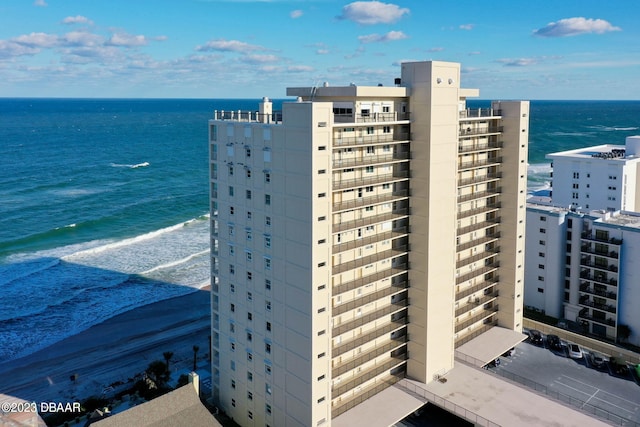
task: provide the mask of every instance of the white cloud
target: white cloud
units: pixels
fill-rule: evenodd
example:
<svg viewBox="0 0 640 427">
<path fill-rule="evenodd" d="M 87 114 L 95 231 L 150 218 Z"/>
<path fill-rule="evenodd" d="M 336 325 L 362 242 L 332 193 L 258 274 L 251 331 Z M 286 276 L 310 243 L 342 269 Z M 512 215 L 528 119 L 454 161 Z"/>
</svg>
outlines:
<svg viewBox="0 0 640 427">
<path fill-rule="evenodd" d="M 463 24 L 459 26 L 459 29 L 466 30 L 471 30 L 475 27 L 474 26 L 473 24 Z"/>
<path fill-rule="evenodd" d="M 74 31 L 67 33 L 63 36 L 60 39 L 61 44 L 67 46 L 82 46 L 89 47 L 102 45 L 104 42 L 104 38 L 99 35 L 84 31 Z"/>
<path fill-rule="evenodd" d="M 501 63 L 506 66 L 528 66 L 537 64 L 538 62 L 539 61 L 534 58 L 520 58 L 510 59 L 504 58 L 506 59 L 500 59 L 495 62 Z"/>
<path fill-rule="evenodd" d="M 401 31 L 391 31 L 383 35 L 377 34 L 372 34 L 363 36 L 359 36 L 358 39 L 360 42 L 365 44 L 369 43 L 384 42 L 400 40 L 408 38 L 408 36 Z"/>
<path fill-rule="evenodd" d="M 331 52 L 327 49 L 317 49 L 316 52 L 316 54 L 321 55 L 329 54 Z"/>
<path fill-rule="evenodd" d="M 561 37 L 592 33 L 601 34 L 614 31 L 621 31 L 621 28 L 613 26 L 612 24 L 605 20 L 599 19 L 587 19 L 583 17 L 574 17 L 572 18 L 562 19 L 556 22 L 551 22 L 544 27 L 536 30 L 532 34 L 542 37 Z"/>
<path fill-rule="evenodd" d="M 67 17 L 62 20 L 62 23 L 67 25 L 72 24 L 84 24 L 93 25 L 93 21 L 90 20 L 86 17 L 79 15 L 75 16 L 71 16 Z"/>
<path fill-rule="evenodd" d="M 244 62 L 253 64 L 264 63 L 276 62 L 281 59 L 275 55 L 268 54 L 266 55 L 260 55 L 254 54 L 252 55 L 246 55 L 242 57 L 241 61 Z"/>
<path fill-rule="evenodd" d="M 27 35 L 21 35 L 10 40 L 14 42 L 26 46 L 37 48 L 47 48 L 52 47 L 58 44 L 58 37 L 55 35 L 43 33 L 31 33 Z"/>
<path fill-rule="evenodd" d="M 410 12 L 409 8 L 401 8 L 397 5 L 389 3 L 384 3 L 377 1 L 355 1 L 343 7 L 342 12 L 338 19 L 350 20 L 359 24 L 368 25 L 384 23 L 394 23 Z"/>
<path fill-rule="evenodd" d="M 303 15 L 303 11 L 301 10 L 294 10 L 290 12 L 290 16 L 292 19 L 296 19 L 301 17 Z"/>
<path fill-rule="evenodd" d="M 137 46 L 143 46 L 148 44 L 148 40 L 142 35 L 133 35 L 125 33 L 120 32 L 112 35 L 108 43 L 109 45 L 116 46 L 130 47 Z"/>
<path fill-rule="evenodd" d="M 197 46 L 196 51 L 214 51 L 235 52 L 244 53 L 256 51 L 264 51 L 268 49 L 258 45 L 253 45 L 243 42 L 236 40 L 231 40 L 219 39 L 210 41 L 201 46 Z"/>
<path fill-rule="evenodd" d="M 44 7 L 48 6 L 45 0 L 35 0 L 34 3 L 34 5 L 40 7 Z"/>
<path fill-rule="evenodd" d="M 439 52 L 444 51 L 444 48 L 442 47 L 432 47 L 434 48 L 430 48 L 426 51 L 429 52 Z"/>
</svg>

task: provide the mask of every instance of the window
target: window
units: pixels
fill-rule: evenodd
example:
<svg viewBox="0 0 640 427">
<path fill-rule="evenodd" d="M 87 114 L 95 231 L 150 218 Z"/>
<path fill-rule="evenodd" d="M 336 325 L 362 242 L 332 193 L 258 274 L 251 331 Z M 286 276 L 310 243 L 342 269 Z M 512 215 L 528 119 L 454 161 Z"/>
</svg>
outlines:
<svg viewBox="0 0 640 427">
<path fill-rule="evenodd" d="M 272 328 L 271 322 L 266 321 L 268 322 L 265 323 L 265 327 L 266 331 L 271 332 Z"/>
<path fill-rule="evenodd" d="M 270 216 L 266 216 L 265 219 L 265 225 L 267 226 L 271 226 L 271 218 Z"/>
<path fill-rule="evenodd" d="M 266 301 L 265 303 L 265 307 L 267 311 L 271 311 L 271 303 L 270 301 Z"/>
<path fill-rule="evenodd" d="M 265 386 L 265 390 L 266 394 L 271 395 L 272 393 L 272 389 L 270 384 L 266 383 Z"/>
<path fill-rule="evenodd" d="M 234 255 L 235 253 L 235 248 L 234 246 L 230 244 L 228 247 L 229 249 L 229 253 L 230 255 Z"/>
<path fill-rule="evenodd" d="M 265 350 L 266 354 L 271 354 L 271 344 L 267 343 L 265 343 Z"/>
<path fill-rule="evenodd" d="M 251 281 L 252 279 L 252 272 L 247 272 L 247 276 L 246 276 L 248 281 Z"/>
<path fill-rule="evenodd" d="M 272 409 L 270 404 L 265 404 L 265 410 L 266 414 L 271 415 L 272 413 Z"/>
<path fill-rule="evenodd" d="M 235 371 L 236 368 L 235 361 L 231 360 L 230 363 L 230 369 L 233 371 Z"/>
<path fill-rule="evenodd" d="M 229 176 L 233 176 L 234 174 L 234 168 L 233 166 L 229 166 L 228 168 L 228 172 Z"/>
<path fill-rule="evenodd" d="M 264 266 L 265 270 L 271 270 L 271 259 L 266 257 L 264 259 Z"/>
<path fill-rule="evenodd" d="M 365 206 L 365 211 L 368 212 L 370 212 L 374 210 L 374 207 L 372 206 L 367 206 L 366 208 Z"/>
<path fill-rule="evenodd" d="M 539 240 L 539 244 L 542 245 L 546 245 L 546 242 L 543 240 Z"/>
<path fill-rule="evenodd" d="M 250 169 L 246 169 L 246 178 L 251 178 L 251 171 Z"/>
<path fill-rule="evenodd" d="M 247 398 L 250 402 L 251 401 L 253 400 L 253 396 L 252 392 L 248 391 L 247 392 Z"/>
<path fill-rule="evenodd" d="M 247 314 L 247 319 L 250 321 L 252 321 L 252 314 L 253 313 L 249 312 Z"/>
<path fill-rule="evenodd" d="M 245 148 L 245 153 L 247 158 L 250 158 L 251 156 L 251 149 L 249 148 Z"/>
<path fill-rule="evenodd" d="M 366 149 L 366 153 L 369 154 L 375 154 L 375 147 L 371 146 L 367 146 Z"/>
<path fill-rule="evenodd" d="M 252 194 L 251 190 L 246 190 L 246 199 L 250 200 L 252 198 Z"/>
<path fill-rule="evenodd" d="M 389 126 L 383 126 L 383 133 L 391 133 L 391 127 Z"/>
<path fill-rule="evenodd" d="M 231 303 L 230 306 L 230 310 L 231 312 L 235 312 L 235 304 Z"/>
<path fill-rule="evenodd" d="M 234 215 L 234 208 L 232 205 L 229 209 L 230 213 L 230 215 Z"/>
<path fill-rule="evenodd" d="M 541 234 L 545 234 L 546 233 L 546 229 L 544 228 L 540 228 L 539 231 Z"/>
<path fill-rule="evenodd" d="M 266 174 L 265 172 L 265 181 L 266 183 L 270 183 L 271 181 L 271 174 L 267 172 Z"/>
<path fill-rule="evenodd" d="M 250 382 L 252 382 L 253 378 L 253 376 L 252 372 L 248 371 L 247 372 L 247 380 Z"/>
<path fill-rule="evenodd" d="M 540 219 L 540 221 L 545 222 L 546 222 L 547 218 L 545 216 L 541 216 Z"/>
<path fill-rule="evenodd" d="M 321 398 L 317 400 L 317 403 L 322 403 L 325 399 L 325 397 L 321 397 Z"/>
<path fill-rule="evenodd" d="M 252 239 L 252 232 L 250 231 L 246 231 L 246 237 L 247 241 L 251 241 Z"/>
<path fill-rule="evenodd" d="M 537 288 L 537 291 L 540 293 L 544 293 L 544 289 L 542 288 Z"/>
<path fill-rule="evenodd" d="M 247 292 L 247 299 L 248 301 L 252 301 L 252 292 Z"/>
<path fill-rule="evenodd" d="M 265 196 L 265 205 L 270 206 L 271 204 L 271 195 L 267 194 Z"/>
<path fill-rule="evenodd" d="M 538 267 L 539 269 L 543 269 L 546 267 L 542 264 L 539 264 Z"/>
<path fill-rule="evenodd" d="M 230 323 L 229 326 L 229 331 L 232 333 L 236 332 L 235 331 L 235 325 L 234 323 Z M 231 345 L 231 349 L 234 350 L 235 350 L 235 343 L 232 342 Z"/>
<path fill-rule="evenodd" d="M 229 273 L 231 274 L 235 274 L 235 269 L 234 265 L 229 265 Z"/>
<path fill-rule="evenodd" d="M 326 170 L 324 169 L 320 169 L 319 171 L 318 169 L 318 174 L 326 174 Z"/>
<path fill-rule="evenodd" d="M 252 253 L 249 251 L 246 252 L 246 258 L 248 262 L 252 261 Z"/>
<path fill-rule="evenodd" d="M 271 237 L 269 236 L 265 236 L 264 239 L 264 244 L 266 248 L 271 248 Z"/>
<path fill-rule="evenodd" d="M 236 385 L 235 380 L 231 380 L 231 386 L 234 390 L 236 387 Z"/>
<path fill-rule="evenodd" d="M 324 357 L 326 354 L 327 353 L 323 352 L 319 354 L 318 354 L 317 358 L 319 359 Z"/>
<path fill-rule="evenodd" d="M 265 289 L 267 290 L 271 290 L 271 280 L 269 279 L 265 279 Z"/>
<path fill-rule="evenodd" d="M 235 399 L 231 399 L 231 403 L 234 408 L 236 406 L 236 402 Z"/>
<path fill-rule="evenodd" d="M 234 234 L 234 227 L 233 225 L 229 225 L 229 229 L 228 227 L 229 232 L 229 236 L 233 236 Z"/>
<path fill-rule="evenodd" d="M 228 285 L 230 286 L 230 291 L 231 293 L 235 293 L 235 285 L 233 284 Z"/>
<path fill-rule="evenodd" d="M 234 188 L 233 186 L 229 186 L 228 189 L 229 196 L 234 196 Z"/>
<path fill-rule="evenodd" d="M 542 276 L 538 276 L 538 281 L 544 281 L 544 277 Z"/>
<path fill-rule="evenodd" d="M 247 414 L 247 415 L 249 419 L 253 419 L 253 415 L 252 411 L 248 411 Z"/>
<path fill-rule="evenodd" d="M 252 361 L 253 360 L 253 356 L 251 352 L 248 351 L 247 354 L 247 359 L 248 361 Z M 251 341 L 250 339 L 247 340 Z M 249 333 L 248 335 L 250 335 Z"/>
<path fill-rule="evenodd" d="M 373 173 L 374 171 L 374 166 L 368 166 L 365 168 L 365 172 L 368 173 Z"/>
<path fill-rule="evenodd" d="M 320 376 L 317 378 L 317 381 L 320 381 L 325 379 L 325 375 L 324 374 Z"/>
<path fill-rule="evenodd" d="M 539 252 L 539 257 L 545 257 L 545 253 L 543 252 Z"/>
<path fill-rule="evenodd" d="M 250 220 L 252 219 L 252 213 L 253 212 L 249 211 L 247 213 L 247 219 Z"/>
<path fill-rule="evenodd" d="M 270 365 L 265 364 L 265 372 L 267 375 L 271 375 L 272 369 Z"/>
<path fill-rule="evenodd" d="M 326 239 L 320 239 L 319 241 L 318 239 L 318 244 L 322 244 L 326 243 Z"/>
</svg>

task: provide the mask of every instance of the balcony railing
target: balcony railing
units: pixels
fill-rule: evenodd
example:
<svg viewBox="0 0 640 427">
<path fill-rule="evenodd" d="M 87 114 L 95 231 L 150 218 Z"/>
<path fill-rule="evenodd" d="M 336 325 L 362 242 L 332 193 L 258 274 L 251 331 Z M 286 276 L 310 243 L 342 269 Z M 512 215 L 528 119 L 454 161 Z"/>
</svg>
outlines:
<svg viewBox="0 0 640 427">
<path fill-rule="evenodd" d="M 456 300 L 461 300 L 479 291 L 490 287 L 494 285 L 499 282 L 499 277 L 496 275 L 490 279 L 462 290 L 455 295 Z"/>
<path fill-rule="evenodd" d="M 460 284 L 466 281 L 484 274 L 494 271 L 499 267 L 499 262 L 495 260 L 492 264 L 484 266 L 485 267 L 478 268 L 466 274 L 456 277 L 456 284 Z"/>
<path fill-rule="evenodd" d="M 409 190 L 407 189 L 401 190 L 391 191 L 387 193 L 377 195 L 368 197 L 363 197 L 341 202 L 337 202 L 333 204 L 333 212 L 336 213 L 343 211 L 351 210 L 362 207 L 376 205 L 398 201 L 409 197 Z"/>
<path fill-rule="evenodd" d="M 381 144 L 395 142 L 408 142 L 409 138 L 409 134 L 405 132 L 393 132 L 395 133 L 366 135 L 351 137 L 344 137 L 340 135 L 335 135 L 333 142 L 333 146 L 336 147 L 353 146 L 364 145 Z"/>
<path fill-rule="evenodd" d="M 351 168 L 357 166 L 362 166 L 388 163 L 405 161 L 410 159 L 410 154 L 407 152 L 400 152 L 391 154 L 377 155 L 373 154 L 369 155 L 364 155 L 357 157 L 351 157 L 343 159 L 334 158 L 332 164 L 334 169 L 338 169 Z"/>
<path fill-rule="evenodd" d="M 353 319 L 342 323 L 333 327 L 332 334 L 336 336 L 352 330 L 371 322 L 379 320 L 398 311 L 406 309 L 408 306 L 408 300 L 406 296 L 404 298 L 395 302 L 391 302 L 387 305 L 370 313 L 357 316 Z"/>
<path fill-rule="evenodd" d="M 403 237 L 408 236 L 408 227 L 404 226 L 405 227 L 397 227 L 390 231 L 378 233 L 346 242 L 333 245 L 331 253 L 336 254 L 368 245 L 377 243 L 388 240 L 392 240 Z"/>
<path fill-rule="evenodd" d="M 613 318 L 609 318 L 605 319 L 593 317 L 592 315 L 588 314 L 588 308 L 583 310 L 587 310 L 586 312 L 581 311 L 578 316 L 578 318 L 598 323 L 609 326 L 615 326 L 616 324 L 615 320 Z"/>
<path fill-rule="evenodd" d="M 602 250 L 598 250 L 594 248 L 593 247 L 592 249 L 590 244 L 585 244 L 587 245 L 581 245 L 581 252 L 592 254 L 600 256 L 618 259 L 619 257 L 619 253 L 615 251 Z"/>
<path fill-rule="evenodd" d="M 461 219 L 476 215 L 498 210 L 502 205 L 498 202 L 494 202 L 478 208 L 461 211 L 458 210 L 457 219 Z"/>
<path fill-rule="evenodd" d="M 460 163 L 458 166 L 458 171 L 471 169 L 479 167 L 483 167 L 499 165 L 502 161 L 502 157 L 494 157 L 465 162 Z"/>
<path fill-rule="evenodd" d="M 618 245 L 618 246 L 622 244 L 622 239 L 614 238 L 606 238 L 598 236 L 596 232 L 586 231 L 581 234 L 581 238 L 587 240 L 595 241 L 600 242 L 616 245 Z"/>
<path fill-rule="evenodd" d="M 498 134 L 504 131 L 502 126 L 492 126 L 480 128 L 478 127 L 471 127 L 467 126 L 465 127 L 460 127 L 459 132 L 460 137 L 470 136 L 485 135 Z"/>
<path fill-rule="evenodd" d="M 392 357 L 388 360 L 370 369 L 364 370 L 359 373 L 352 379 L 344 383 L 341 382 L 339 386 L 332 386 L 332 397 L 337 397 L 378 376 L 405 362 L 407 358 L 406 353 L 398 356 Z"/>
<path fill-rule="evenodd" d="M 282 111 L 275 111 L 270 114 L 262 114 L 257 111 L 243 111 L 239 110 L 235 111 L 214 110 L 214 120 L 225 120 L 243 122 L 252 122 L 263 123 L 278 124 L 282 123 Z"/>
<path fill-rule="evenodd" d="M 380 123 L 387 122 L 408 121 L 410 116 L 409 112 L 377 112 L 379 113 L 359 114 L 334 114 L 334 123 Z"/>
<path fill-rule="evenodd" d="M 612 286 L 617 286 L 617 280 L 613 278 L 607 278 L 606 276 L 594 275 L 590 274 L 589 270 L 585 270 L 580 273 L 580 278 Z"/>
<path fill-rule="evenodd" d="M 463 119 L 466 118 L 492 117 L 496 117 L 497 118 L 501 116 L 501 110 L 495 110 L 491 108 L 479 108 L 477 109 L 466 109 L 459 112 L 459 118 Z"/>
<path fill-rule="evenodd" d="M 497 256 L 500 251 L 500 247 L 496 247 L 481 252 L 475 255 L 460 260 L 456 262 L 456 268 L 461 268 L 478 261 L 492 257 Z"/>
<path fill-rule="evenodd" d="M 456 246 L 456 252 L 459 252 L 477 246 L 491 242 L 497 240 L 500 236 L 500 232 L 494 232 L 496 233 L 489 234 L 467 242 L 460 244 Z"/>
<path fill-rule="evenodd" d="M 407 264 L 404 263 L 385 270 L 381 271 L 338 285 L 333 286 L 332 290 L 334 296 L 347 292 L 368 284 L 373 283 L 386 278 L 392 278 L 399 275 L 407 273 Z"/>
<path fill-rule="evenodd" d="M 495 218 L 488 219 L 485 221 L 481 222 L 467 226 L 463 227 L 457 229 L 457 235 L 459 236 L 465 234 L 485 228 L 489 228 L 490 227 L 495 226 L 501 222 L 500 216 Z"/>
<path fill-rule="evenodd" d="M 409 173 L 408 169 L 403 171 L 396 171 L 393 173 L 381 175 L 377 175 L 368 177 L 363 177 L 352 179 L 334 179 L 332 189 L 335 190 L 341 190 L 355 188 L 384 183 L 391 183 L 409 178 Z"/>
<path fill-rule="evenodd" d="M 455 332 L 457 333 L 464 329 L 493 315 L 499 310 L 498 305 L 494 305 L 494 306 L 488 309 L 484 309 L 480 314 L 475 315 L 470 318 L 455 325 Z"/>
<path fill-rule="evenodd" d="M 472 185 L 499 180 L 502 176 L 501 171 L 496 173 L 488 173 L 483 175 L 477 176 L 470 178 L 459 179 L 457 183 L 458 187 L 462 187 Z"/>
<path fill-rule="evenodd" d="M 378 262 L 382 260 L 395 258 L 407 254 L 408 250 L 408 245 L 401 245 L 401 246 L 359 258 L 346 262 L 337 264 L 332 267 L 332 274 L 339 274 L 344 272 L 350 270 Z"/>
<path fill-rule="evenodd" d="M 465 144 L 463 143 L 459 144 L 458 153 L 467 153 L 477 151 L 486 151 L 490 150 L 499 149 L 503 147 L 503 141 L 491 141 L 489 142 L 480 143 L 472 144 Z M 496 133 L 498 132 L 479 132 L 474 134 L 462 133 L 461 132 L 460 136 L 466 136 L 486 134 Z"/>
<path fill-rule="evenodd" d="M 367 304 L 404 291 L 408 286 L 408 281 L 398 282 L 386 288 L 373 293 L 362 296 L 348 302 L 334 305 L 332 309 L 332 316 L 337 316 L 343 314 L 356 308 L 361 307 Z"/>
<path fill-rule="evenodd" d="M 580 265 L 585 266 L 591 267 L 593 268 L 615 273 L 618 272 L 618 268 L 616 265 L 612 264 L 603 265 L 595 262 L 591 261 L 589 257 L 585 258 L 580 259 Z"/>
<path fill-rule="evenodd" d="M 375 328 L 375 329 L 368 333 L 362 334 L 351 340 L 346 341 L 337 346 L 334 346 L 332 350 L 332 357 L 337 357 L 349 351 L 356 349 L 364 344 L 391 333 L 407 326 L 406 317 L 395 320 Z"/>
<path fill-rule="evenodd" d="M 457 203 L 462 203 L 467 202 L 473 200 L 477 200 L 494 196 L 500 194 L 502 190 L 500 186 L 495 188 L 491 188 L 484 191 L 480 191 L 465 195 L 461 195 L 457 197 Z"/>
<path fill-rule="evenodd" d="M 399 209 L 395 209 L 393 212 L 379 215 L 372 215 L 364 218 L 348 221 L 338 223 L 333 225 L 333 233 L 336 233 L 354 229 L 385 222 L 392 221 L 407 217 L 409 213 L 409 208 L 401 208 Z"/>
<path fill-rule="evenodd" d="M 356 368 L 366 362 L 399 348 L 407 342 L 407 335 L 402 336 L 394 339 L 383 345 L 377 345 L 368 351 L 362 353 L 355 358 L 347 361 L 335 364 L 332 368 L 332 377 L 336 377 Z"/>
<path fill-rule="evenodd" d="M 617 300 L 617 294 L 614 292 L 595 289 L 595 287 L 590 286 L 589 282 L 582 282 L 579 291 L 585 293 L 602 297 L 610 299 Z"/>
<path fill-rule="evenodd" d="M 334 418 L 349 410 L 379 393 L 383 390 L 402 380 L 404 377 L 404 373 L 399 373 L 397 374 L 393 374 L 386 378 L 382 379 L 378 379 L 375 383 L 365 387 L 358 393 L 352 396 L 341 399 L 340 401 L 333 404 L 331 410 L 331 417 Z"/>
<path fill-rule="evenodd" d="M 456 317 L 460 316 L 480 306 L 496 299 L 499 295 L 499 291 L 495 291 L 477 298 L 473 301 L 466 304 L 462 307 L 456 309 L 455 314 Z"/>
</svg>

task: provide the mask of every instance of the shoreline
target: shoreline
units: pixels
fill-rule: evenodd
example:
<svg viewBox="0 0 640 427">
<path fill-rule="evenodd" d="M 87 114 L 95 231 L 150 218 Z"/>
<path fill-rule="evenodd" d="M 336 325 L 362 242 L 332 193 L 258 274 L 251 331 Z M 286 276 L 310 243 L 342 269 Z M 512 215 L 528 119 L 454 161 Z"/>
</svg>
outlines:
<svg viewBox="0 0 640 427">
<path fill-rule="evenodd" d="M 5 394 L 29 401 L 80 401 L 91 396 L 99 396 L 106 387 L 118 381 L 128 384 L 136 374 L 143 372 L 153 360 L 164 360 L 163 352 L 170 351 L 174 353 L 170 363 L 172 376 L 180 370 L 193 368 L 193 345 L 200 346 L 199 359 L 208 359 L 208 338 L 210 334 L 210 285 L 194 292 L 145 305 L 114 316 L 88 329 L 24 357 L 0 364 L 0 394 Z M 78 378 L 74 383 L 69 377 L 77 373 Z"/>
</svg>

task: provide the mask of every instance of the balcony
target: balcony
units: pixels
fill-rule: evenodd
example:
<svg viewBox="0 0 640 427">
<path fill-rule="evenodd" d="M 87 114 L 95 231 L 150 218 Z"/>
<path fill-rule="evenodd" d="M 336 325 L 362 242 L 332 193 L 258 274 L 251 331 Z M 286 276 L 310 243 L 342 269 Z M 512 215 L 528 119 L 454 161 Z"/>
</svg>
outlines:
<svg viewBox="0 0 640 427">
<path fill-rule="evenodd" d="M 392 249 L 372 254 L 368 256 L 364 256 L 351 261 L 337 264 L 332 267 L 332 274 L 334 275 L 358 268 L 387 259 L 391 260 L 400 256 L 406 255 L 408 252 L 408 245 L 403 245 Z"/>
<path fill-rule="evenodd" d="M 580 292 L 589 294 L 610 299 L 617 300 L 617 293 L 609 291 L 599 290 L 594 287 L 590 286 L 589 282 L 581 282 L 579 290 Z"/>
<path fill-rule="evenodd" d="M 590 270 L 583 270 L 580 274 L 580 278 L 612 286 L 617 286 L 617 280 L 613 278 L 609 278 L 605 275 L 596 275 L 590 274 Z"/>
<path fill-rule="evenodd" d="M 456 268 L 462 268 L 470 264 L 492 257 L 497 256 L 500 251 L 500 247 L 496 247 L 486 250 L 482 251 L 475 255 L 465 258 L 461 259 L 456 262 Z"/>
<path fill-rule="evenodd" d="M 458 187 L 462 187 L 481 183 L 485 183 L 498 180 L 502 178 L 502 172 L 496 173 L 488 173 L 483 175 L 477 176 L 470 178 L 459 179 L 457 183 Z"/>
<path fill-rule="evenodd" d="M 500 186 L 495 188 L 490 188 L 484 191 L 472 192 L 474 193 L 463 195 L 459 195 L 457 198 L 457 203 L 462 203 L 467 202 L 473 200 L 477 200 L 494 196 L 500 194 L 502 190 Z"/>
<path fill-rule="evenodd" d="M 616 273 L 618 272 L 618 268 L 616 265 L 612 264 L 602 265 L 591 261 L 590 257 L 584 257 L 586 258 L 581 258 L 580 265 L 585 266 L 591 267 L 593 268 Z"/>
<path fill-rule="evenodd" d="M 336 336 L 355 329 L 368 323 L 383 319 L 383 318 L 401 310 L 407 309 L 408 304 L 408 300 L 406 296 L 402 299 L 392 303 L 391 302 L 383 307 L 375 310 L 367 314 L 360 315 L 351 320 L 342 323 L 333 327 L 332 334 Z"/>
<path fill-rule="evenodd" d="M 388 231 L 371 235 L 335 245 L 333 245 L 332 250 L 333 254 L 337 254 L 343 252 L 388 240 L 392 240 L 403 237 L 408 236 L 408 227 L 404 226 L 405 227 L 395 227 L 392 231 Z"/>
<path fill-rule="evenodd" d="M 343 137 L 340 135 L 335 135 L 333 142 L 333 147 L 343 147 L 348 146 L 369 145 L 402 142 L 409 142 L 409 134 L 405 132 L 395 132 L 393 133 L 374 135 L 367 135 L 352 137 Z"/>
<path fill-rule="evenodd" d="M 495 291 L 488 294 L 486 294 L 481 297 L 477 298 L 471 302 L 467 303 L 463 306 L 455 310 L 455 316 L 458 317 L 482 305 L 492 301 L 496 299 L 499 295 L 499 291 Z"/>
<path fill-rule="evenodd" d="M 403 335 L 381 346 L 377 345 L 372 349 L 362 353 L 355 358 L 347 361 L 335 364 L 332 368 L 332 376 L 334 378 L 354 369 L 359 366 L 384 354 L 399 348 L 407 342 L 407 335 Z"/>
<path fill-rule="evenodd" d="M 347 411 L 351 409 L 387 388 L 402 380 L 404 377 L 404 373 L 399 372 L 397 373 L 392 373 L 385 378 L 378 378 L 374 383 L 364 387 L 359 392 L 344 398 L 337 402 L 332 402 L 331 413 L 331 417 L 335 418 Z"/>
<path fill-rule="evenodd" d="M 586 253 L 592 254 L 600 256 L 612 258 L 617 259 L 619 258 L 619 253 L 615 251 L 602 250 L 598 250 L 594 248 L 593 247 L 592 249 L 590 244 L 585 244 L 581 245 L 581 252 Z"/>
<path fill-rule="evenodd" d="M 589 307 L 603 311 L 604 311 L 615 314 L 617 310 L 616 311 L 616 306 L 605 304 L 600 304 L 590 300 L 591 299 L 587 296 L 580 298 L 579 303 L 579 305 Z"/>
<path fill-rule="evenodd" d="M 495 226 L 501 222 L 501 217 L 495 217 L 482 222 L 459 228 L 456 231 L 458 236 L 460 236 L 471 232 L 490 227 Z"/>
<path fill-rule="evenodd" d="M 364 344 L 391 333 L 402 328 L 406 327 L 406 317 L 402 317 L 402 318 L 395 320 L 375 328 L 375 329 L 370 332 L 360 335 L 352 340 L 346 341 L 337 346 L 334 346 L 332 350 L 332 357 L 337 357 L 349 351 L 356 349 Z"/>
<path fill-rule="evenodd" d="M 337 397 L 378 376 L 405 362 L 407 358 L 407 354 L 402 354 L 398 356 L 392 357 L 387 361 L 373 367 L 373 368 L 361 371 L 353 378 L 345 383 L 341 383 L 338 387 L 332 385 L 332 397 Z"/>
<path fill-rule="evenodd" d="M 340 202 L 333 203 L 333 213 L 337 213 L 367 206 L 376 205 L 395 202 L 409 197 L 409 189 L 404 189 L 402 190 L 390 191 L 386 193 L 368 197 L 360 197 L 351 200 Z"/>
<path fill-rule="evenodd" d="M 467 242 L 460 244 L 456 246 L 456 252 L 458 252 L 477 246 L 495 241 L 500 237 L 500 232 L 494 232 L 496 233 L 489 234 Z"/>
<path fill-rule="evenodd" d="M 377 112 L 379 113 L 359 114 L 334 114 L 334 123 L 380 123 L 389 122 L 408 121 L 410 118 L 410 113 L 406 112 Z"/>
<path fill-rule="evenodd" d="M 499 282 L 499 277 L 497 275 L 489 279 L 480 283 L 464 289 L 456 293 L 455 299 L 459 301 L 479 291 L 490 287 L 494 285 Z"/>
<path fill-rule="evenodd" d="M 345 231 L 364 227 L 368 225 L 372 225 L 397 220 L 408 217 L 409 212 L 409 208 L 399 208 L 401 209 L 396 209 L 391 213 L 377 215 L 373 215 L 363 218 L 334 224 L 332 229 L 333 233 L 337 233 Z"/>
<path fill-rule="evenodd" d="M 490 142 L 471 144 L 465 144 L 463 143 L 459 144 L 458 153 L 469 153 L 477 151 L 485 151 L 499 149 L 504 145 L 502 141 L 490 141 Z M 499 132 L 486 132 L 481 131 L 475 132 L 472 129 L 471 133 L 460 133 L 461 137 L 467 136 L 486 135 L 495 134 Z"/>
<path fill-rule="evenodd" d="M 478 322 L 482 321 L 495 314 L 499 309 L 497 305 L 496 305 L 491 308 L 485 309 L 481 312 L 479 314 L 475 315 L 468 319 L 455 325 L 455 332 L 457 333 L 466 328 Z"/>
<path fill-rule="evenodd" d="M 456 277 L 456 284 L 461 284 L 468 280 L 472 279 L 481 275 L 489 273 L 498 269 L 499 267 L 499 262 L 494 259 L 493 263 L 480 268 L 478 268 L 466 274 Z"/>
<path fill-rule="evenodd" d="M 351 157 L 344 159 L 333 159 L 332 165 L 334 169 L 342 169 L 363 166 L 389 163 L 406 161 L 410 159 L 410 154 L 407 152 L 400 152 L 391 154 L 377 155 L 373 154 L 356 157 Z"/>
<path fill-rule="evenodd" d="M 352 179 L 334 179 L 332 187 L 333 190 L 341 190 L 355 188 L 384 183 L 390 183 L 397 181 L 405 180 L 410 177 L 408 169 L 403 171 L 395 171 L 394 173 L 381 175 L 376 175 L 369 177 L 364 177 Z"/>
<path fill-rule="evenodd" d="M 581 233 L 581 239 L 611 244 L 620 246 L 623 243 L 622 239 L 612 238 L 605 238 L 597 235 L 597 233 L 590 231 L 586 231 Z"/>
<path fill-rule="evenodd" d="M 368 284 L 377 282 L 377 281 L 388 278 L 392 278 L 399 275 L 407 272 L 407 265 L 405 262 L 404 264 L 400 264 L 388 269 L 381 271 L 347 282 L 333 286 L 332 290 L 334 296 L 347 292 Z"/>
<path fill-rule="evenodd" d="M 398 282 L 386 288 L 373 293 L 360 296 L 353 300 L 343 303 L 334 305 L 332 309 L 332 316 L 337 316 L 365 305 L 401 292 L 408 288 L 408 281 L 404 281 Z"/>
<path fill-rule="evenodd" d="M 240 111 L 242 110 L 234 111 L 214 110 L 213 119 L 223 121 L 252 122 L 257 123 L 280 124 L 282 123 L 282 111 L 275 111 L 270 114 L 262 114 L 257 111 Z"/>
<path fill-rule="evenodd" d="M 497 156 L 495 157 L 464 162 L 459 163 L 458 167 L 458 171 L 474 169 L 475 168 L 483 167 L 496 166 L 502 163 L 502 157 Z"/>
<path fill-rule="evenodd" d="M 480 214 L 491 212 L 500 209 L 501 205 L 499 202 L 492 202 L 494 203 L 489 203 L 482 207 L 462 211 L 458 210 L 457 219 L 461 219 Z"/>
<path fill-rule="evenodd" d="M 477 109 L 466 109 L 459 112 L 459 119 L 472 118 L 492 117 L 499 118 L 501 115 L 501 110 L 495 110 L 491 108 L 481 108 Z"/>
<path fill-rule="evenodd" d="M 594 317 L 588 313 L 588 309 L 584 309 L 579 312 L 578 318 L 598 323 L 609 326 L 613 327 L 617 324 L 613 318 L 606 318 L 608 319 Z"/>
</svg>

